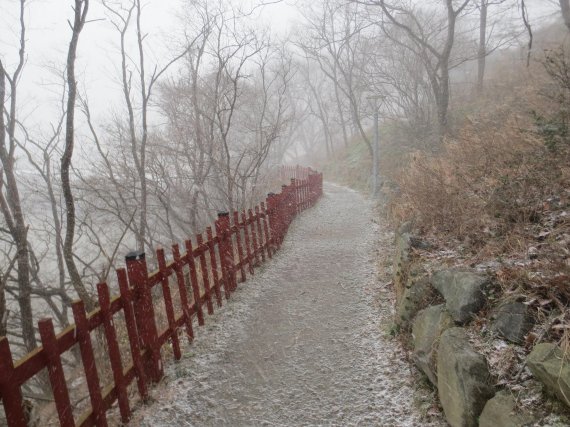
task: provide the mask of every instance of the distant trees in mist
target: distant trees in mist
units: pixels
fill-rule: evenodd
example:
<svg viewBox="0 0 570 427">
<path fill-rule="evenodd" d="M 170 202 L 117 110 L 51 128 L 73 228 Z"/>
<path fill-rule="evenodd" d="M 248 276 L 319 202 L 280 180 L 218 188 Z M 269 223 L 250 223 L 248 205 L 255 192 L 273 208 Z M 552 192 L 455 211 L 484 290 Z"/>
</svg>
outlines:
<svg viewBox="0 0 570 427">
<path fill-rule="evenodd" d="M 55 76 L 60 97 L 53 107 L 58 117 L 40 129 L 27 124 L 28 117 L 21 113 L 19 90 L 28 57 L 27 12 L 35 3 L 22 0 L 18 4 L 18 41 L 13 52 L 0 52 L 0 242 L 0 336 L 8 336 L 16 354 L 21 355 L 37 347 L 36 321 L 50 315 L 62 328 L 69 324 L 71 302 L 79 297 L 89 309 L 95 307 L 95 283 L 110 280 L 113 269 L 130 248 L 147 251 L 152 265 L 154 248 L 193 236 L 214 220 L 217 211 L 244 209 L 265 198 L 275 166 L 282 162 L 293 121 L 290 86 L 294 75 L 292 56 L 282 43 L 274 42 L 269 33 L 254 27 L 247 15 L 226 2 L 188 1 L 178 13 L 188 20 L 184 31 L 167 55 L 156 60 L 150 53 L 143 21 L 145 9 L 141 0 L 101 0 L 105 23 L 113 28 L 118 52 L 116 66 L 120 107 L 102 120 L 95 115 L 89 101 L 90 89 L 76 70 L 76 57 L 81 54 L 83 30 L 91 25 L 100 25 L 101 16 L 90 16 L 94 0 L 70 0 L 69 39 L 66 59 L 45 73 Z M 26 393 L 37 396 L 38 384 L 30 384 Z M 19 61 L 9 65 L 4 58 L 15 53 Z"/>
</svg>

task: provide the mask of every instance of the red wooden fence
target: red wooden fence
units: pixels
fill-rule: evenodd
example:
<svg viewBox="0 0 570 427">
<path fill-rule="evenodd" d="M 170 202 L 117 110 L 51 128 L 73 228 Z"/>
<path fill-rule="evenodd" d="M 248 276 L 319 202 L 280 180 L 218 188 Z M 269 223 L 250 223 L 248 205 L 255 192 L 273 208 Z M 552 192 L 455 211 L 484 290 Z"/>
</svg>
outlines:
<svg viewBox="0 0 570 427">
<path fill-rule="evenodd" d="M 270 193 L 265 202 L 247 212 L 219 213 L 215 226 L 215 236 L 211 227 L 206 228 L 206 236 L 197 234 L 195 244 L 188 238 L 182 253 L 177 243 L 172 246 L 172 260 L 167 261 L 164 249 L 157 249 L 158 270 L 149 274 L 144 253 L 133 252 L 126 256 L 126 268 L 116 270 L 120 294 L 112 297 L 106 282 L 97 285 L 99 307 L 88 315 L 81 300 L 72 305 L 75 323 L 56 335 L 51 319 L 42 319 L 38 323 L 42 346 L 14 363 L 7 337 L 0 337 L 0 395 L 10 427 L 24 427 L 27 423 L 20 387 L 46 367 L 61 426 L 108 426 L 106 412 L 117 402 L 122 422 L 128 422 L 132 409 L 126 387 L 134 382 L 143 401 L 147 399 L 149 384 L 158 382 L 163 376 L 162 348 L 168 343 L 176 360 L 181 358 L 179 330 L 184 329 L 190 342 L 194 336 L 194 318 L 202 326 L 206 320 L 204 310 L 211 315 L 237 288 L 237 283 L 245 281 L 247 276 L 254 273 L 254 268 L 271 257 L 280 246 L 291 222 L 298 213 L 312 206 L 322 194 L 322 175 L 308 168 L 294 167 L 283 167 L 281 176 L 292 176 L 290 185 L 283 185 L 281 192 L 277 194 Z M 64 372 L 61 355 L 78 345 L 90 402 L 89 409 L 75 420 Z M 109 386 L 102 388 L 96 363 L 91 334 L 96 328 L 101 328 L 106 342 L 113 379 Z M 124 317 L 131 359 L 131 363 L 124 365 L 113 319 L 120 311 Z M 167 327 L 160 331 L 155 314 L 158 304 L 164 304 Z M 172 287 L 179 295 L 179 309 L 177 313 L 172 299 Z M 156 296 L 156 287 L 161 287 L 162 301 Z"/>
<path fill-rule="evenodd" d="M 281 166 L 279 170 L 279 176 L 282 181 L 288 179 L 293 178 L 297 180 L 307 180 L 309 175 L 310 175 L 316 172 L 311 169 L 312 168 L 302 167 L 298 165 L 296 166 L 285 165 L 287 166 Z"/>
</svg>

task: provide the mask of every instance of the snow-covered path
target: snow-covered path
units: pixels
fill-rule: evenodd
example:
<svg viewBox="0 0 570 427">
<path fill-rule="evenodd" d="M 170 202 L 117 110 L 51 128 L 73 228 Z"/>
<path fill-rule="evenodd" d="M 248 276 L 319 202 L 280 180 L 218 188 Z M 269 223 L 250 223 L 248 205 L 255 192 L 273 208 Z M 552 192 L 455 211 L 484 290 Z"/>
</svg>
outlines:
<svg viewBox="0 0 570 427">
<path fill-rule="evenodd" d="M 185 349 L 183 358 L 178 364 L 168 363 L 166 382 L 155 390 L 155 403 L 138 411 L 131 425 L 152 426 L 231 426 L 365 425 L 398 426 L 424 425 L 414 408 L 410 369 L 397 342 L 388 336 L 392 302 L 390 292 L 377 276 L 377 252 L 380 247 L 390 251 L 391 235 L 374 223 L 370 204 L 359 194 L 345 188 L 329 184 L 321 201 L 294 222 L 280 251 L 235 292 L 229 302 L 213 316 L 206 318 L 206 327 L 196 329 L 196 340 Z"/>
</svg>

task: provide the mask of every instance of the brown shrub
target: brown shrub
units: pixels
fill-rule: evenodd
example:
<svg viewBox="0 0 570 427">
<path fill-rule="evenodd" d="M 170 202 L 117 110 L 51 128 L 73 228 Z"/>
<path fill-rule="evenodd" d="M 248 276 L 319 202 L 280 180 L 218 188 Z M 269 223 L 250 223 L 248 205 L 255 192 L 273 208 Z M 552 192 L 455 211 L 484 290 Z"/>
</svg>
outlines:
<svg viewBox="0 0 570 427">
<path fill-rule="evenodd" d="M 550 151 L 529 125 L 530 117 L 522 118 L 499 110 L 476 121 L 467 121 L 456 139 L 447 141 L 439 154 L 413 153 L 409 167 L 398 177 L 402 194 L 392 203 L 391 212 L 397 221 L 412 218 L 417 226 L 426 231 L 448 234 L 460 239 L 469 238 L 474 243 L 490 235 L 502 235 L 518 225 L 536 221 L 540 218 L 546 200 L 562 191 L 569 181 L 568 150 Z M 527 123 L 526 129 L 520 127 L 520 122 Z"/>
</svg>

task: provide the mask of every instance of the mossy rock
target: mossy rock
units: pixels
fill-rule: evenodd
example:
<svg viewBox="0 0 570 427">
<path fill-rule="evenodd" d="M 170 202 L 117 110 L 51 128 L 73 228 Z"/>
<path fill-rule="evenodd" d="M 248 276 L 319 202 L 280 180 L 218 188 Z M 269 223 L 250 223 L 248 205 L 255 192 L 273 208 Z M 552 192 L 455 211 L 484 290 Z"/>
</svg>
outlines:
<svg viewBox="0 0 570 427">
<path fill-rule="evenodd" d="M 414 321 L 412 329 L 413 357 L 416 364 L 426 375 L 431 383 L 437 387 L 436 363 L 438 346 L 441 334 L 446 330 L 454 326 L 453 320 L 446 310 L 444 304 L 429 307 L 419 312 Z"/>
<path fill-rule="evenodd" d="M 527 365 L 535 378 L 542 383 L 549 394 L 554 395 L 569 407 L 570 405 L 570 363 L 568 363 L 568 357 L 557 345 L 550 343 L 542 343 L 535 346 L 527 359 Z"/>
<path fill-rule="evenodd" d="M 441 337 L 438 351 L 437 362 L 438 392 L 447 422 L 453 427 L 477 427 L 479 417 L 487 401 L 494 396 L 494 389 L 491 383 L 491 378 L 485 358 L 473 349 L 463 328 L 454 327 L 444 331 Z"/>
</svg>

